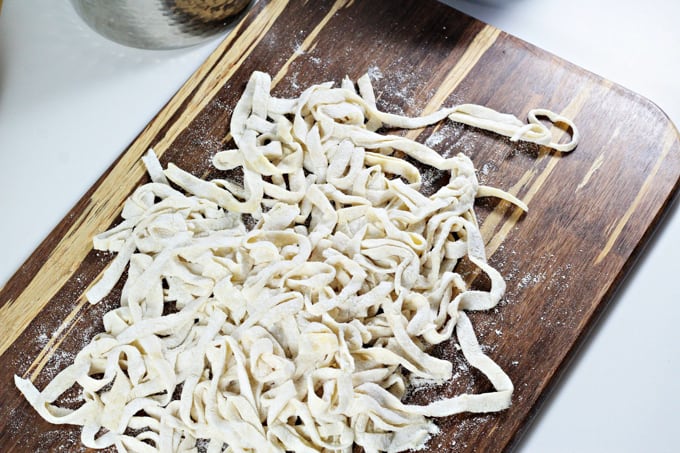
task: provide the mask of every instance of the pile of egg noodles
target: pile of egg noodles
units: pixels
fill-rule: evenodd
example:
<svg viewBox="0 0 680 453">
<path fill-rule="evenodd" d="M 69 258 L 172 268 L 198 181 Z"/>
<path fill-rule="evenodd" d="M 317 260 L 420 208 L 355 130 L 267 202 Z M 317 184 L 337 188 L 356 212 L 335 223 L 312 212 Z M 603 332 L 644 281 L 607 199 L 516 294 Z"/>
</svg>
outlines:
<svg viewBox="0 0 680 453">
<path fill-rule="evenodd" d="M 106 297 L 127 269 L 119 306 L 104 315 L 104 329 L 40 392 L 29 381 L 15 376 L 16 385 L 39 414 L 51 423 L 82 425 L 82 444 L 97 449 L 115 445 L 120 452 L 199 452 L 287 452 L 349 452 L 358 444 L 367 452 L 393 452 L 423 447 L 438 428 L 432 419 L 459 413 L 500 411 L 510 406 L 513 385 L 504 371 L 481 350 L 466 311 L 492 309 L 506 289 L 501 275 L 488 264 L 473 207 L 476 196 L 497 196 L 526 209 L 522 202 L 502 190 L 479 185 L 471 159 L 462 154 L 446 158 L 421 143 L 381 130 L 421 128 L 447 119 L 568 152 L 575 147 L 579 135 L 570 120 L 546 110 L 531 110 L 528 123 L 481 106 L 464 104 L 414 119 L 378 111 L 370 78 L 311 86 L 295 99 L 280 99 L 270 95 L 271 78 L 255 71 L 233 113 L 230 131 L 237 148 L 216 153 L 214 167 L 242 173 L 242 182 L 227 179 L 203 180 L 171 164 L 164 170 L 151 149 L 143 158 L 152 181 L 139 187 L 124 204 L 121 223 L 94 239 L 95 248 L 117 253 L 100 280 L 86 294 L 92 304 Z M 428 354 L 432 346 L 450 340 L 454 335 L 467 362 L 486 376 L 494 390 L 479 394 L 462 394 L 420 406 L 402 402 L 410 384 L 443 383 L 452 378 L 452 362 Z M 447 173 L 448 181 L 430 197 L 421 193 L 422 174 L 411 160 Z M 472 289 L 457 269 L 463 258 L 489 277 L 490 290 Z M 565 144 L 556 143 L 539 116 L 571 127 L 573 140 Z M 82 389 L 82 406 L 66 410 L 54 402 L 75 385 Z"/>
</svg>

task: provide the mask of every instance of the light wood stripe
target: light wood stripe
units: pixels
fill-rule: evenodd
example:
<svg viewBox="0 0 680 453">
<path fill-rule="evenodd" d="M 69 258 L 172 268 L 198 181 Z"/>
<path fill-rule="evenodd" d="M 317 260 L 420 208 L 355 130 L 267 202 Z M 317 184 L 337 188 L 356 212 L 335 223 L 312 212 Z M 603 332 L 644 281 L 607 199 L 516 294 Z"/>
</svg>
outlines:
<svg viewBox="0 0 680 453">
<path fill-rule="evenodd" d="M 62 322 L 59 327 L 41 350 L 38 355 L 25 372 L 22 377 L 25 378 L 30 375 L 30 380 L 34 381 L 45 366 L 51 357 L 53 352 L 57 350 L 60 345 L 73 329 L 75 325 L 75 321 L 82 316 L 83 307 L 88 303 L 83 293 L 72 310 Z"/>
<path fill-rule="evenodd" d="M 428 114 L 433 112 L 440 108 L 441 106 L 462 81 L 467 77 L 469 73 L 476 65 L 482 57 L 496 41 L 501 33 L 499 29 L 489 25 L 485 25 L 483 29 L 479 31 L 456 64 L 449 72 L 437 90 L 423 110 L 423 114 Z"/>
<path fill-rule="evenodd" d="M 673 125 L 669 124 L 666 131 L 662 151 L 654 165 L 642 185 L 634 200 L 616 225 L 613 231 L 610 235 L 604 247 L 594 261 L 595 265 L 600 264 L 611 251 L 624 228 L 634 213 L 638 210 L 642 200 L 652 189 L 654 180 L 661 166 L 665 160 L 673 146 L 677 141 L 677 131 Z"/>
<path fill-rule="evenodd" d="M 85 295 L 96 283 L 100 276 L 96 278 L 84 289 L 69 313 L 61 322 L 58 328 L 53 333 L 47 342 L 42 348 L 36 357 L 23 374 L 22 377 L 25 378 L 29 376 L 32 381 L 36 379 L 51 357 L 52 353 L 56 350 L 73 329 L 76 323 L 83 315 L 85 311 L 83 308 L 88 302 Z"/>
<path fill-rule="evenodd" d="M 322 30 L 336 13 L 343 8 L 351 6 L 354 2 L 354 0 L 337 0 L 324 17 L 307 36 L 284 64 L 273 78 L 271 84 L 272 88 L 278 84 L 285 76 L 288 72 L 291 64 L 300 56 L 307 52 L 315 46 L 314 42 L 318 37 Z"/>
<path fill-rule="evenodd" d="M 273 23 L 272 17 L 276 17 L 288 1 L 274 0 L 265 7 L 273 9 L 272 13 L 262 13 L 242 32 L 240 24 L 187 82 L 144 130 L 94 192 L 83 211 L 51 253 L 42 268 L 51 272 L 39 272 L 16 299 L 10 299 L 0 309 L 0 318 L 4 323 L 4 334 L 0 339 L 0 355 L 4 353 L 70 278 L 90 251 L 92 237 L 110 225 L 120 211 L 120 207 L 128 193 L 120 188 L 131 188 L 130 181 L 138 181 L 144 176 L 144 168 L 140 161 L 141 156 L 151 145 L 151 141 L 170 120 L 190 94 L 198 87 L 206 84 L 204 79 L 209 75 L 207 86 L 216 84 L 215 73 L 224 75 L 213 67 L 215 63 L 234 40 L 237 51 L 227 53 L 219 63 L 229 68 L 242 63 L 241 51 L 249 53 L 254 46 L 254 41 L 259 41 Z M 194 117 L 183 113 L 175 124 L 185 128 Z M 161 152 L 168 148 L 160 146 Z M 173 130 L 178 134 L 178 127 Z"/>
<path fill-rule="evenodd" d="M 606 151 L 605 151 L 596 158 L 591 166 L 584 176 L 580 183 L 578 185 L 575 192 L 581 191 L 580 190 L 587 185 L 592 177 L 599 169 L 604 162 L 604 159 Z M 605 146 L 605 150 L 607 149 Z"/>
<path fill-rule="evenodd" d="M 575 193 L 579 191 L 588 184 L 593 175 L 596 173 L 604 162 L 606 152 L 614 141 L 619 135 L 621 130 L 621 126 L 617 126 L 614 130 L 611 136 L 608 140 L 606 144 L 602 147 L 604 151 L 594 160 L 592 165 L 586 173 L 581 181 L 576 188 Z"/>
<path fill-rule="evenodd" d="M 485 25 L 483 29 L 476 35 L 461 57 L 447 74 L 438 89 L 423 108 L 421 115 L 425 115 L 437 111 L 474 67 L 490 47 L 495 43 L 501 32 L 499 29 L 489 25 Z M 414 140 L 419 136 L 423 129 L 414 129 L 406 132 L 405 137 Z"/>
<path fill-rule="evenodd" d="M 502 244 L 523 213 L 521 209 L 515 207 L 512 214 L 505 222 L 497 233 L 492 235 L 498 225 L 504 217 L 510 204 L 502 201 L 487 217 L 480 227 L 483 237 L 490 238 L 486 247 L 487 255 L 491 256 Z M 561 153 L 548 153 L 549 149 L 542 150 L 546 153 L 536 164 L 537 165 L 545 158 L 549 159 L 547 164 L 541 172 L 537 174 L 535 168 L 530 169 L 521 177 L 519 181 L 509 192 L 516 196 L 525 181 L 535 179 L 522 199 L 528 205 L 544 184 L 558 163 L 562 158 Z M 583 107 L 590 96 L 592 88 L 588 87 L 577 94 L 561 113 L 564 117 L 574 118 Z M 551 128 L 557 141 L 565 132 L 561 129 Z M 573 152 L 579 152 L 577 147 Z"/>
<path fill-rule="evenodd" d="M 484 221 L 480 226 L 480 232 L 485 240 L 487 252 L 489 256 L 498 248 L 500 242 L 496 245 L 490 245 L 494 240 L 494 233 L 500 223 L 504 220 L 508 210 L 513 209 L 512 216 L 521 217 L 523 211 L 510 203 L 501 199 L 494 210 L 488 214 Z M 524 173 L 520 179 L 511 187 L 505 190 L 509 193 L 516 195 L 536 177 L 537 173 L 536 168 L 532 168 Z M 528 204 L 528 200 L 525 196 L 523 201 Z M 504 237 L 500 239 L 501 242 L 506 238 Z"/>
</svg>

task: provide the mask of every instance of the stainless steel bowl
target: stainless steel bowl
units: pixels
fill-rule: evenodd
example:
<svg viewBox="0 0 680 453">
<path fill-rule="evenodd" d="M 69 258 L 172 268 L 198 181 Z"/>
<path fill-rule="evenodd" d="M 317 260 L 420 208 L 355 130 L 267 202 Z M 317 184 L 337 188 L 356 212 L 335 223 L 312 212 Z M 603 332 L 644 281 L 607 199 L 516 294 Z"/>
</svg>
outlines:
<svg viewBox="0 0 680 453">
<path fill-rule="evenodd" d="M 89 26 L 102 35 L 116 42 L 129 46 L 148 49 L 171 49 L 195 45 L 228 28 L 247 10 L 252 0 L 70 0 L 76 11 Z"/>
</svg>

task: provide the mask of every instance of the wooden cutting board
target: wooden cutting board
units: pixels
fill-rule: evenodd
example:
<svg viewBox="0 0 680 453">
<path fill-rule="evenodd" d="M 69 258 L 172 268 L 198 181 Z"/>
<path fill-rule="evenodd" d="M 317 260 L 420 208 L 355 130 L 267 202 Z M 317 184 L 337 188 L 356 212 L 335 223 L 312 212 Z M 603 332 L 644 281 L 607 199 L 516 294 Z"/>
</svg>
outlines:
<svg viewBox="0 0 680 453">
<path fill-rule="evenodd" d="M 509 285 L 504 303 L 492 311 L 471 316 L 484 349 L 509 374 L 516 387 L 512 408 L 502 413 L 485 415 L 461 415 L 440 420 L 442 433 L 429 442 L 431 451 L 500 451 L 512 448 L 641 251 L 679 188 L 680 146 L 677 130 L 657 107 L 638 95 L 441 4 L 423 0 L 261 1 L 167 104 L 0 291 L 0 383 L 0 441 L 3 451 L 50 451 L 59 447 L 79 451 L 78 429 L 52 426 L 42 421 L 13 386 L 12 375 L 29 376 L 40 389 L 102 328 L 101 315 L 116 305 L 116 293 L 95 307 L 85 302 L 83 293 L 113 256 L 91 250 L 91 236 L 116 224 L 123 200 L 146 179 L 139 157 L 151 146 L 162 155 L 162 163 L 172 162 L 200 176 L 209 177 L 220 174 L 210 169 L 210 157 L 226 147 L 230 114 L 252 70 L 266 71 L 273 75 L 277 97 L 294 96 L 310 84 L 370 73 L 375 83 L 379 106 L 384 110 L 412 115 L 459 103 L 476 103 L 523 117 L 534 107 L 547 108 L 574 119 L 581 132 L 581 143 L 573 153 L 563 154 L 535 146 L 513 144 L 506 139 L 464 126 L 447 124 L 421 131 L 416 137 L 444 153 L 466 152 L 475 161 L 481 183 L 509 190 L 530 204 L 526 215 L 503 202 L 480 200 L 478 212 L 491 263 L 503 273 Z M 472 371 L 440 390 L 441 394 L 484 390 L 489 384 Z M 449 343 L 436 352 L 453 359 L 455 368 L 466 368 Z M 436 396 L 425 391 L 413 397 L 421 403 Z"/>
</svg>

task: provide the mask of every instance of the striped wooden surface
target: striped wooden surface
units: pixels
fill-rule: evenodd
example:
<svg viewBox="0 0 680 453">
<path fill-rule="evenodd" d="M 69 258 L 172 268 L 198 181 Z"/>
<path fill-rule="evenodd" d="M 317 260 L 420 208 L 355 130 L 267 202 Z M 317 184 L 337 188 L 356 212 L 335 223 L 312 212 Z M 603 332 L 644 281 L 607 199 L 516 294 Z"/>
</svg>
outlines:
<svg viewBox="0 0 680 453">
<path fill-rule="evenodd" d="M 171 162 L 207 179 L 221 173 L 210 169 L 210 156 L 229 145 L 228 127 L 231 110 L 253 70 L 270 72 L 276 96 L 294 96 L 310 84 L 370 73 L 374 79 L 379 106 L 388 111 L 414 115 L 458 103 L 478 103 L 523 117 L 531 108 L 544 107 L 575 119 L 583 139 L 575 152 L 565 155 L 535 146 L 511 144 L 508 140 L 462 126 L 446 124 L 406 133 L 446 154 L 465 152 L 475 161 L 481 183 L 507 189 L 530 204 L 526 215 L 504 202 L 481 200 L 478 212 L 490 259 L 508 281 L 506 301 L 490 312 L 471 316 L 486 350 L 509 374 L 516 386 L 513 406 L 501 414 L 456 416 L 441 420 L 442 433 L 429 443 L 433 451 L 501 451 L 512 447 L 603 308 L 625 276 L 679 187 L 680 147 L 677 130 L 657 107 L 634 93 L 432 0 L 304 1 L 260 0 L 249 14 L 148 125 L 0 291 L 0 383 L 0 443 L 4 451 L 80 450 L 77 429 L 51 426 L 39 419 L 11 383 L 13 375 L 29 376 L 40 388 L 73 359 L 75 353 L 102 328 L 101 315 L 116 304 L 117 290 L 100 305 L 90 306 L 83 296 L 113 256 L 91 250 L 91 237 L 116 223 L 123 200 L 146 179 L 139 157 L 152 145 L 164 163 Z M 463 372 L 460 380 L 410 396 L 417 403 L 467 390 L 480 391 L 489 386 L 478 374 Z M 436 352 L 452 359 L 456 368 L 466 369 L 449 342 Z"/>
</svg>

